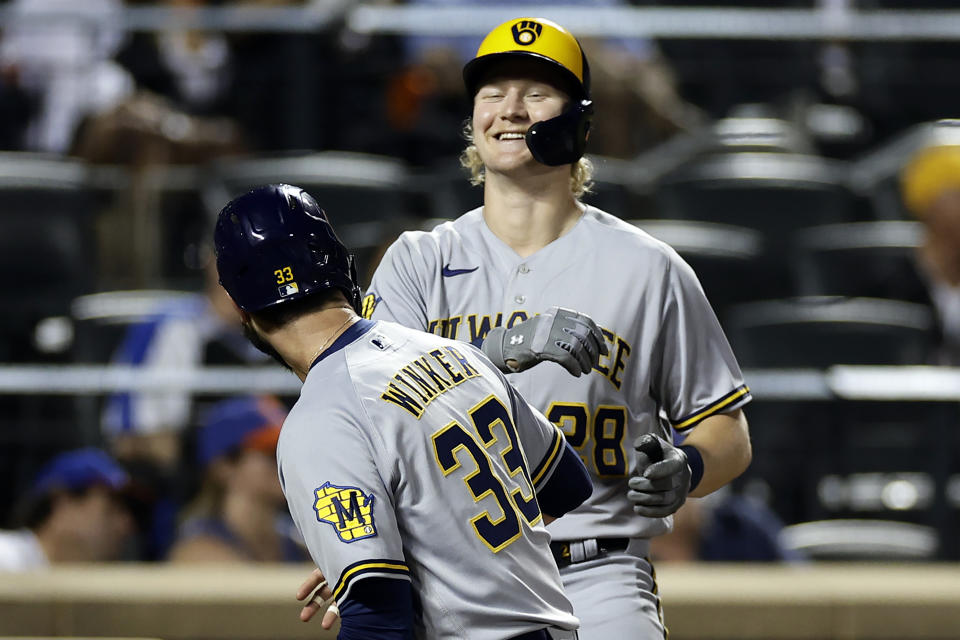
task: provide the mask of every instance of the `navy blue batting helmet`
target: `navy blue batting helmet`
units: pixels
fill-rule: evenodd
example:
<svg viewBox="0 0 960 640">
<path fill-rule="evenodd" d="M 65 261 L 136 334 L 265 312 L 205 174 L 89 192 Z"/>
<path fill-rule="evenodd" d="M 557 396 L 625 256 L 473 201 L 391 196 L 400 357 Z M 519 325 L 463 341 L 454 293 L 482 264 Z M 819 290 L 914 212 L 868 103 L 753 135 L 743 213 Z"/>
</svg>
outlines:
<svg viewBox="0 0 960 640">
<path fill-rule="evenodd" d="M 248 312 L 256 312 L 333 288 L 341 289 L 355 310 L 359 309 L 360 292 L 354 258 L 336 235 L 325 213 L 313 197 L 301 188 L 284 184 L 272 184 L 257 188 L 231 201 L 219 213 L 214 234 L 214 243 L 220 283 L 239 307 Z"/>
</svg>

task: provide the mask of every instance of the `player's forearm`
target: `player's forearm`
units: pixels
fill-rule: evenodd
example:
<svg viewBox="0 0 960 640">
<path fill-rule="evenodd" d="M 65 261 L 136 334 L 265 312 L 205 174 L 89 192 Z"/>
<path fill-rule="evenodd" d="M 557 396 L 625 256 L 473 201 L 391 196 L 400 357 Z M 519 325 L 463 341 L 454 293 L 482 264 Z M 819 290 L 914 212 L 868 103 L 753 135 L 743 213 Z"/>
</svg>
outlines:
<svg viewBox="0 0 960 640">
<path fill-rule="evenodd" d="M 689 495 L 699 497 L 707 495 L 727 484 L 745 471 L 751 460 L 752 454 L 747 421 L 742 411 L 738 410 L 730 413 L 712 415 L 698 424 L 686 439 L 683 444 L 695 446 L 702 456 L 704 472 L 700 483 Z"/>
<path fill-rule="evenodd" d="M 366 640 L 370 638 L 377 638 L 383 640 L 413 640 L 413 605 L 412 588 L 409 581 L 386 578 L 371 577 L 359 581 L 351 590 L 349 597 L 340 605 L 341 623 L 338 640 Z"/>
<path fill-rule="evenodd" d="M 565 442 L 563 451 L 557 467 L 545 485 L 538 490 L 537 496 L 546 524 L 579 506 L 592 494 L 593 486 L 589 474 L 579 457 L 569 444 Z M 553 519 L 547 521 L 548 516 Z"/>
</svg>

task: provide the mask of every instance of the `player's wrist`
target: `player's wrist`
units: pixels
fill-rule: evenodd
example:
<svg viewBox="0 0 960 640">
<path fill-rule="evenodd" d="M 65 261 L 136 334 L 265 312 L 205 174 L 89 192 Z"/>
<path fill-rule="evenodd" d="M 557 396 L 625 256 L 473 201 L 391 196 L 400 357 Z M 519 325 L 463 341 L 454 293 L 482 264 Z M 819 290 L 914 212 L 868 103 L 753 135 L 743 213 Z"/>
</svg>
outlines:
<svg viewBox="0 0 960 640">
<path fill-rule="evenodd" d="M 692 445 L 686 444 L 679 447 L 685 454 L 687 459 L 687 463 L 691 471 L 691 477 L 689 491 L 694 491 L 701 481 L 704 473 L 704 464 L 702 455 L 698 449 Z"/>
<path fill-rule="evenodd" d="M 502 327 L 497 327 L 490 330 L 481 345 L 481 349 L 487 357 L 501 372 L 508 373 L 512 372 L 506 362 L 503 346 L 503 337 L 506 330 Z"/>
</svg>

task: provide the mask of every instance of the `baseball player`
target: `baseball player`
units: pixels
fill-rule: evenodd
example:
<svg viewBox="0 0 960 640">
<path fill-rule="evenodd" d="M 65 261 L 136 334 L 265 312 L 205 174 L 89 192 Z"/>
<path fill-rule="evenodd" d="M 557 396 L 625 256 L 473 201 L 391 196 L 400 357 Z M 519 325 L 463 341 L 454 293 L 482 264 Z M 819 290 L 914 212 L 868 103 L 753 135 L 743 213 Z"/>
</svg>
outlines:
<svg viewBox="0 0 960 640">
<path fill-rule="evenodd" d="M 290 185 L 267 185 L 231 201 L 219 214 L 214 241 L 221 283 L 241 310 L 245 333 L 299 376 L 304 386 L 282 427 L 277 452 L 280 479 L 290 510 L 318 567 L 323 571 L 342 616 L 339 638 L 467 638 L 480 640 L 574 638 L 578 622 L 562 589 L 543 522 L 577 507 L 592 491 L 587 471 L 558 428 L 523 400 L 496 367 L 473 346 L 386 322 L 359 318 L 360 295 L 353 259 L 335 235 L 322 209 L 310 195 Z M 581 345 L 581 336 L 566 332 L 567 338 Z"/>
<path fill-rule="evenodd" d="M 704 496 L 743 473 L 751 458 L 747 423 L 741 409 L 751 398 L 727 341 L 693 271 L 670 247 L 611 215 L 580 202 L 592 168 L 583 155 L 592 115 L 588 63 L 577 40 L 564 27 L 540 18 L 516 18 L 492 29 L 462 73 L 473 103 L 468 146 L 461 160 L 484 190 L 484 205 L 428 232 L 405 232 L 386 252 L 363 301 L 364 314 L 480 346 L 503 371 L 513 371 L 509 381 L 562 430 L 593 476 L 594 492 L 581 506 L 549 527 L 565 590 L 581 622 L 581 639 L 664 638 L 665 631 L 652 567 L 647 558 L 648 541 L 672 528 L 672 517 L 688 495 Z M 586 377 L 577 379 L 547 362 L 523 372 L 526 349 L 543 341 L 544 311 L 559 306 L 586 312 L 600 325 L 608 351 Z"/>
</svg>

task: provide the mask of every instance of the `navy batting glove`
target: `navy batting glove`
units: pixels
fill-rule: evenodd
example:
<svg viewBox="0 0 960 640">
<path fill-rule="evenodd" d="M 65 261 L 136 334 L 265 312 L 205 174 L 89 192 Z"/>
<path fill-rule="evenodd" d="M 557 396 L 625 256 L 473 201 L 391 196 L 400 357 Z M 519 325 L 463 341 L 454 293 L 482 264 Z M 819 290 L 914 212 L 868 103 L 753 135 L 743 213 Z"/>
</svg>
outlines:
<svg viewBox="0 0 960 640">
<path fill-rule="evenodd" d="M 638 463 L 638 474 L 630 478 L 628 482 L 630 489 L 627 495 L 636 513 L 648 517 L 665 517 L 673 514 L 682 506 L 690 490 L 692 473 L 686 453 L 655 434 L 645 434 L 635 441 Z"/>
<path fill-rule="evenodd" d="M 608 350 L 601 330 L 589 316 L 570 309 L 552 307 L 547 311 L 515 325 L 509 329 L 498 327 L 490 331 L 483 343 L 482 350 L 502 372 L 511 373 L 523 371 L 543 361 L 559 362 L 574 377 L 588 373 L 597 365 L 600 355 L 607 355 Z"/>
</svg>

